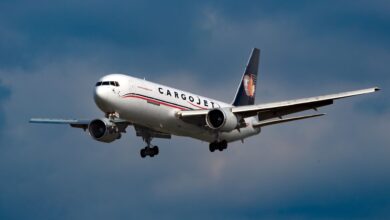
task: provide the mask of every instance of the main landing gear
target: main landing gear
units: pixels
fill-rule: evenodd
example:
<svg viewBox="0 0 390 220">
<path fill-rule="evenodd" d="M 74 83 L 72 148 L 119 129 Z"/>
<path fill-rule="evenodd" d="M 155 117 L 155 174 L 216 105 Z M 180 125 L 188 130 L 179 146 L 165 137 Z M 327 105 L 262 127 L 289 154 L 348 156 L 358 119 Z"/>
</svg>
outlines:
<svg viewBox="0 0 390 220">
<path fill-rule="evenodd" d="M 145 158 L 147 156 L 153 157 L 159 153 L 159 148 L 157 146 L 149 147 L 148 146 L 140 150 L 140 154 L 142 158 Z"/>
<path fill-rule="evenodd" d="M 147 144 L 148 145 L 144 148 L 140 150 L 140 154 L 142 158 L 145 158 L 147 156 L 154 157 L 154 156 L 159 154 L 159 150 L 158 146 L 152 146 L 151 143 L 151 139 L 153 138 L 149 137 L 145 137 L 147 138 L 144 138 L 144 140 Z"/>
<path fill-rule="evenodd" d="M 214 152 L 216 150 L 222 151 L 226 149 L 227 149 L 227 145 L 228 145 L 226 140 L 222 140 L 224 141 L 216 142 L 218 141 L 210 143 L 209 148 L 210 152 Z"/>
</svg>

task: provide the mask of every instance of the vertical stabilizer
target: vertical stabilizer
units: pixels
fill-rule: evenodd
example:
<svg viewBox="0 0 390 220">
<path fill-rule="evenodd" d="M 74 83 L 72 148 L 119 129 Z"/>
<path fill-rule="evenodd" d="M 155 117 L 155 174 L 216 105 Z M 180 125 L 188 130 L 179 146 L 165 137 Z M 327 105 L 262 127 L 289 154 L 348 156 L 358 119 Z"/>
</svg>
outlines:
<svg viewBox="0 0 390 220">
<path fill-rule="evenodd" d="M 254 48 L 250 57 L 244 73 L 243 75 L 240 83 L 235 97 L 233 101 L 232 105 L 237 106 L 252 105 L 255 103 L 256 87 L 260 55 L 260 51 L 258 48 Z"/>
</svg>

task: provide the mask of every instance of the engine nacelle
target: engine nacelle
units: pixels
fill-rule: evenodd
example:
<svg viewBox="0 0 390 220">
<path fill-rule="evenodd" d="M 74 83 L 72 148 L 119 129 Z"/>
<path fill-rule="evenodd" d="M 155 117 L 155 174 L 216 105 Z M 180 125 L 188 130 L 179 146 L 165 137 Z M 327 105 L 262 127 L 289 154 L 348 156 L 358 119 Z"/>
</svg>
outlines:
<svg viewBox="0 0 390 220">
<path fill-rule="evenodd" d="M 120 138 L 121 136 L 120 132 L 116 124 L 110 121 L 110 120 L 106 118 L 102 118 L 100 119 L 96 119 L 90 122 L 88 128 L 89 133 L 95 140 L 108 143 L 112 142 L 115 140 Z"/>
<path fill-rule="evenodd" d="M 237 128 L 238 124 L 238 120 L 236 116 L 228 109 L 216 108 L 218 109 L 213 109 L 208 112 L 206 116 L 206 124 L 211 128 L 215 130 L 226 131 L 231 131 Z"/>
</svg>

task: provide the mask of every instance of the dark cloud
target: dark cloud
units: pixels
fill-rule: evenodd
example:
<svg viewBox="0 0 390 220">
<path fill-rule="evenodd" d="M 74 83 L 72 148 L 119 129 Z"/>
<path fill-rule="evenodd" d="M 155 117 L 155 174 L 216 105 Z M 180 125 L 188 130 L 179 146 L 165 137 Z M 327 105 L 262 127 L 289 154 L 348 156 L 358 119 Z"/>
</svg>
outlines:
<svg viewBox="0 0 390 220">
<path fill-rule="evenodd" d="M 365 2 L 357 1 L 352 3 L 300 1 L 279 3 L 272 1 L 243 1 L 238 2 L 200 1 L 193 3 L 178 1 L 163 2 L 143 1 L 112 2 L 98 1 L 70 1 L 64 2 L 42 1 L 1 1 L 0 6 L 0 75 L 4 82 L 0 87 L 0 124 L 2 132 L 0 143 L 0 219 L 127 219 L 131 218 L 154 219 L 253 219 L 372 218 L 387 219 L 390 214 L 390 189 L 388 135 L 390 120 L 387 88 L 389 84 L 389 30 L 388 4 L 384 1 Z M 152 160 L 141 160 L 138 150 L 144 145 L 131 128 L 121 140 L 109 145 L 93 141 L 84 131 L 64 126 L 33 125 L 26 123 L 30 117 L 71 117 L 86 118 L 102 116 L 92 101 L 92 86 L 98 78 L 108 72 L 123 72 L 228 101 L 232 98 L 252 46 L 262 47 L 260 86 L 258 92 L 258 102 L 275 101 L 377 85 L 384 89 L 380 93 L 338 102 L 322 110 L 329 114 L 322 118 L 264 128 L 261 135 L 246 140 L 245 144 L 233 143 L 226 152 L 212 154 L 208 152 L 207 144 L 186 138 L 154 141 L 160 147 L 162 154 Z"/>
<path fill-rule="evenodd" d="M 4 106 L 11 93 L 11 91 L 7 87 L 3 85 L 1 79 L 0 80 L 0 138 L 1 136 L 3 127 L 4 129 L 5 119 Z"/>
<path fill-rule="evenodd" d="M 176 10 L 170 10 L 171 4 L 146 1 L 111 2 L 97 1 L 57 3 L 41 1 L 31 3 L 24 2 L 25 6 L 20 8 L 19 3 L 15 2 L 6 4 L 1 8 L 4 26 L 4 32 L 8 33 L 8 44 L 4 46 L 2 57 L 6 58 L 3 66 L 33 65 L 38 56 L 50 57 L 56 60 L 61 59 L 65 56 L 91 56 L 98 54 L 107 58 L 112 56 L 125 62 L 134 55 L 140 54 L 152 58 L 159 54 L 162 56 L 162 50 L 169 51 L 170 57 L 178 59 L 186 51 L 191 51 L 192 31 L 194 13 L 196 13 L 196 5 L 190 5 L 177 0 L 174 4 Z M 17 34 L 21 39 L 13 37 Z M 13 56 L 9 58 L 9 51 Z M 16 57 L 20 60 L 15 63 Z M 128 58 L 120 58 L 124 55 Z M 172 46 L 176 50 L 171 50 Z M 61 51 L 61 53 L 54 52 Z"/>
</svg>

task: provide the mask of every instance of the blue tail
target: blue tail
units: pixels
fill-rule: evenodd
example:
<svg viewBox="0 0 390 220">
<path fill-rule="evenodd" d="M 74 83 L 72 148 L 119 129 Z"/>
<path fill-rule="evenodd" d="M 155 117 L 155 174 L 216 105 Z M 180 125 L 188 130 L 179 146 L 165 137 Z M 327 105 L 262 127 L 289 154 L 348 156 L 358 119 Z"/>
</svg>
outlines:
<svg viewBox="0 0 390 220">
<path fill-rule="evenodd" d="M 251 55 L 240 83 L 235 97 L 233 102 L 232 105 L 237 106 L 253 105 L 255 103 L 256 87 L 258 71 L 260 55 L 260 51 L 258 48 L 254 48 Z"/>
</svg>

